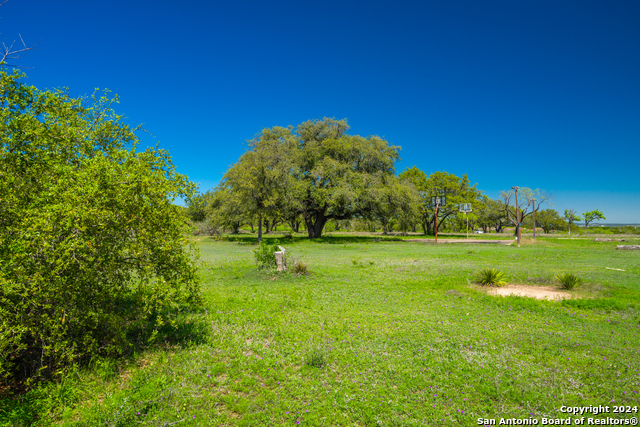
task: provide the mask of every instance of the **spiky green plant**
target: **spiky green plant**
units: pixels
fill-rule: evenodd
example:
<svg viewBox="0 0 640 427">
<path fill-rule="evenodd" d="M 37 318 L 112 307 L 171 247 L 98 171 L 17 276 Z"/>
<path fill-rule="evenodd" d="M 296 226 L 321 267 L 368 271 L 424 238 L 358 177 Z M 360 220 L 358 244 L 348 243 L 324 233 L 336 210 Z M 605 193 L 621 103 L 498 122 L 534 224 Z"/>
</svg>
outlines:
<svg viewBox="0 0 640 427">
<path fill-rule="evenodd" d="M 571 273 L 560 274 L 555 276 L 555 277 L 559 284 L 562 289 L 571 290 L 583 283 L 582 279 Z"/>
<path fill-rule="evenodd" d="M 298 260 L 294 262 L 292 269 L 293 274 L 295 274 L 299 276 L 304 275 L 305 277 L 308 272 L 308 264 L 305 263 L 299 260 Z"/>
<path fill-rule="evenodd" d="M 506 285 L 506 281 L 503 280 L 505 276 L 504 272 L 502 272 L 494 268 L 487 268 L 479 271 L 476 275 L 476 281 L 486 286 L 501 286 Z"/>
</svg>

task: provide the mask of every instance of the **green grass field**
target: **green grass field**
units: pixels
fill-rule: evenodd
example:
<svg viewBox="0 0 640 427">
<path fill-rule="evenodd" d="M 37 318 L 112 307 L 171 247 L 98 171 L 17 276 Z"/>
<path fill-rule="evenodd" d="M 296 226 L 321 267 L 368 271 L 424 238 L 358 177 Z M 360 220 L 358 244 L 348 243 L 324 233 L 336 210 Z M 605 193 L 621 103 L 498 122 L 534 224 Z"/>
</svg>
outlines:
<svg viewBox="0 0 640 427">
<path fill-rule="evenodd" d="M 477 426 L 477 419 L 519 418 L 523 419 L 564 418 L 571 416 L 558 411 L 563 406 L 628 405 L 632 411 L 640 402 L 640 251 L 615 251 L 616 242 L 593 242 L 593 238 L 563 239 L 545 237 L 526 239 L 523 246 L 412 243 L 361 236 L 332 235 L 315 242 L 280 240 L 294 258 L 309 264 L 307 276 L 256 270 L 252 253 L 254 236 L 240 236 L 230 243 L 198 236 L 205 310 L 186 314 L 167 342 L 122 361 L 97 360 L 88 367 L 70 373 L 66 379 L 0 405 L 7 420 L 4 425 L 26 425 L 38 413 L 37 425 L 94 426 L 266 426 L 273 425 L 344 426 Z M 505 271 L 508 283 L 553 286 L 556 273 L 575 273 L 586 282 L 572 293 L 577 298 L 557 302 L 521 297 L 492 297 L 473 282 L 474 272 L 490 267 Z M 631 419 L 637 412 L 597 415 Z M 628 238 L 626 244 L 639 244 L 637 236 Z"/>
</svg>

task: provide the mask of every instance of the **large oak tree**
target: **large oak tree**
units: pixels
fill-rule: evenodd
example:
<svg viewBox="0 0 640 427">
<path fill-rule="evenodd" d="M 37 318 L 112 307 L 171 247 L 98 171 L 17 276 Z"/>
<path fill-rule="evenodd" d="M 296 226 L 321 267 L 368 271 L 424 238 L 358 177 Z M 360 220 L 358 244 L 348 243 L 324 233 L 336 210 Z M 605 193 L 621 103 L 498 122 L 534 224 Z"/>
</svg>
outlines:
<svg viewBox="0 0 640 427">
<path fill-rule="evenodd" d="M 293 153 L 295 166 L 292 170 L 295 181 L 299 212 L 303 215 L 309 238 L 321 237 L 324 227 L 329 220 L 343 220 L 358 216 L 365 216 L 370 213 L 369 197 L 372 190 L 380 186 L 382 177 L 394 175 L 394 162 L 399 159 L 399 147 L 389 145 L 388 142 L 377 136 L 364 137 L 345 133 L 349 128 L 347 120 L 324 119 L 304 122 L 297 127 L 298 142 Z"/>
</svg>

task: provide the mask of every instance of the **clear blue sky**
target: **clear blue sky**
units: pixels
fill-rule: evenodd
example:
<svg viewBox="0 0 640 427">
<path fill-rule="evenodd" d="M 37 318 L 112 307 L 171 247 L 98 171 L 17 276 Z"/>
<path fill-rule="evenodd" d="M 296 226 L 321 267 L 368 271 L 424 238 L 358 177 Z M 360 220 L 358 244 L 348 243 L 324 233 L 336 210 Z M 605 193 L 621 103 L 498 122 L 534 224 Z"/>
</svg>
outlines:
<svg viewBox="0 0 640 427">
<path fill-rule="evenodd" d="M 554 209 L 603 210 L 608 222 L 640 222 L 640 1 L 620 1 L 387 1 L 131 1 L 11 0 L 0 8 L 0 39 L 11 43 L 20 33 L 28 44 L 41 40 L 38 51 L 29 53 L 19 64 L 28 67 L 28 82 L 40 88 L 68 87 L 72 95 L 90 94 L 95 87 L 108 88 L 122 97 L 117 109 L 131 125 L 141 123 L 158 138 L 143 137 L 143 143 L 169 149 L 178 170 L 201 184 L 201 190 L 212 188 L 246 148 L 246 141 L 266 127 L 294 125 L 324 116 L 348 119 L 353 134 L 381 136 L 402 148 L 398 172 L 415 164 L 428 173 L 438 170 L 467 175 L 492 198 L 514 185 L 544 189 L 555 194 Z"/>
</svg>

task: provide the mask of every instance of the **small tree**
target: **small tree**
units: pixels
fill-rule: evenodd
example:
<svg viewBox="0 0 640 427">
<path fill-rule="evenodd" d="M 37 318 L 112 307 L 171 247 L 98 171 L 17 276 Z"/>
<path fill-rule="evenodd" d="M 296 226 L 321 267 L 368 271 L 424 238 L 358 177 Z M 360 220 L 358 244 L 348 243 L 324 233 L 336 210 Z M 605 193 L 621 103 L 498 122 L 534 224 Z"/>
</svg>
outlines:
<svg viewBox="0 0 640 427">
<path fill-rule="evenodd" d="M 591 222 L 599 220 L 606 219 L 606 217 L 604 217 L 603 213 L 596 209 L 592 211 L 588 211 L 583 214 L 585 235 L 586 235 L 588 226 Z"/>
<path fill-rule="evenodd" d="M 526 187 L 513 187 L 513 189 L 507 192 L 503 191 L 501 194 L 502 202 L 508 219 L 512 222 L 515 227 L 515 234 L 518 240 L 518 247 L 520 244 L 520 237 L 521 223 L 531 214 L 539 211 L 543 203 L 549 203 L 553 196 L 540 189 L 532 190 Z"/>
<path fill-rule="evenodd" d="M 576 211 L 573 209 L 565 209 L 564 213 L 564 217 L 568 224 L 568 233 L 570 236 L 571 232 L 571 225 L 576 221 L 580 221 L 581 217 L 576 215 Z"/>
<path fill-rule="evenodd" d="M 475 217 L 473 223 L 481 227 L 485 233 L 489 232 L 491 228 L 495 229 L 496 233 L 501 233 L 508 224 L 509 223 L 503 203 L 499 200 L 490 199 L 486 196 L 483 196 L 480 202 L 474 206 L 474 213 Z"/>
<path fill-rule="evenodd" d="M 236 163 L 225 174 L 219 187 L 227 189 L 229 193 L 238 200 L 243 208 L 245 217 L 256 216 L 258 220 L 258 242 L 262 240 L 263 221 L 268 213 L 275 211 L 283 204 L 284 197 L 289 187 L 290 178 L 288 174 L 292 168 L 290 154 L 295 141 L 290 128 L 275 127 L 271 129 L 264 129 L 261 134 L 249 142 L 250 150 L 245 152 Z"/>
</svg>

